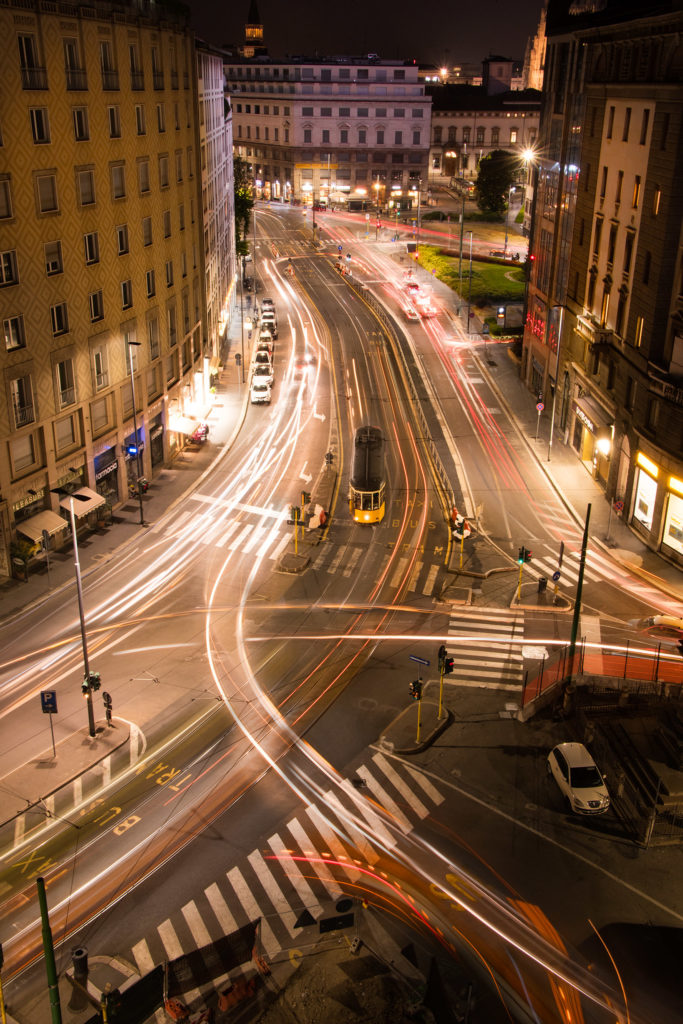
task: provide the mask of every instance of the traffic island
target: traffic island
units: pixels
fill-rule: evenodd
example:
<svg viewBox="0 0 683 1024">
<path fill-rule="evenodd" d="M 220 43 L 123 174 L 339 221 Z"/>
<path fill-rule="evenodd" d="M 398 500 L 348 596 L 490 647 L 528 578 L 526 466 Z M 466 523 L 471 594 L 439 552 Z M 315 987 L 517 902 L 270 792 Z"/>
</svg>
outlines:
<svg viewBox="0 0 683 1024">
<path fill-rule="evenodd" d="M 379 738 L 379 746 L 383 749 L 399 755 L 412 755 L 420 753 L 432 745 L 436 740 L 455 720 L 451 711 L 442 705 L 440 719 L 438 702 L 422 699 L 413 702 L 398 715 Z M 418 715 L 420 720 L 420 726 L 418 731 Z"/>
</svg>

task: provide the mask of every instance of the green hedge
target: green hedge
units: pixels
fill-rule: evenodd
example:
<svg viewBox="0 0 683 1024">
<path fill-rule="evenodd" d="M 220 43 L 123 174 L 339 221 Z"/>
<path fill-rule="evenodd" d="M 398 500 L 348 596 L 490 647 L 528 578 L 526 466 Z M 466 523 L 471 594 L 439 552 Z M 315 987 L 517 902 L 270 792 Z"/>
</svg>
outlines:
<svg viewBox="0 0 683 1024">
<path fill-rule="evenodd" d="M 463 251 L 462 268 L 462 298 L 478 306 L 523 302 L 525 285 L 525 273 L 523 267 L 495 264 L 473 259 L 472 264 L 472 293 L 469 297 L 469 254 Z M 428 271 L 435 271 L 434 276 L 446 284 L 456 293 L 460 293 L 460 273 L 459 258 L 445 255 L 439 247 L 418 245 L 418 262 Z"/>
</svg>

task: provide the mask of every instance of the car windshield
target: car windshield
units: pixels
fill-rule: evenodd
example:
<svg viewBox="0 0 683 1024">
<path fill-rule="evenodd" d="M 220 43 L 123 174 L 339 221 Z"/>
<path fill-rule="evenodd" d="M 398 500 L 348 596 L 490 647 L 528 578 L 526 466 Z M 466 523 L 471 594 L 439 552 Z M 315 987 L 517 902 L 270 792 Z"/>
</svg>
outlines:
<svg viewBox="0 0 683 1024">
<path fill-rule="evenodd" d="M 591 788 L 595 788 L 603 785 L 603 781 L 599 771 L 595 765 L 587 766 L 576 767 L 571 769 L 571 786 L 576 789 Z"/>
</svg>

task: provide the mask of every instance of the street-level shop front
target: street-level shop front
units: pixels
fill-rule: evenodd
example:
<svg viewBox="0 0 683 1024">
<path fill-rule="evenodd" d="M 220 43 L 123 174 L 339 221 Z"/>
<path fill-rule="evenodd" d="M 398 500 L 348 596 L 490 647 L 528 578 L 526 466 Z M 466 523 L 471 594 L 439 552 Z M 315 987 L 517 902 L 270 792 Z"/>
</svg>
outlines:
<svg viewBox="0 0 683 1024">
<path fill-rule="evenodd" d="M 683 565 L 683 472 L 678 476 L 669 472 L 653 457 L 641 450 L 636 453 L 631 519 L 632 525 L 647 538 L 651 546 Z"/>
</svg>

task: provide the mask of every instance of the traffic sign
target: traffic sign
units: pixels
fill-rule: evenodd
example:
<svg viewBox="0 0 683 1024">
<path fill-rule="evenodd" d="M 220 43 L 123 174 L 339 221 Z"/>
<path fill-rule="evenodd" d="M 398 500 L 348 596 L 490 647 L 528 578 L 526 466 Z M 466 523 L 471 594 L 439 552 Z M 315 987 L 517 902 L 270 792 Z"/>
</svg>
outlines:
<svg viewBox="0 0 683 1024">
<path fill-rule="evenodd" d="M 57 702 L 57 695 L 55 690 L 44 690 L 40 692 L 41 702 L 41 708 L 44 713 L 54 714 L 58 713 Z"/>
<path fill-rule="evenodd" d="M 557 570 L 552 574 L 552 578 L 554 582 L 558 582 L 561 578 L 561 574 L 559 570 Z"/>
<path fill-rule="evenodd" d="M 544 407 L 544 402 L 540 401 L 536 404 L 536 408 L 539 413 L 543 411 L 545 406 Z"/>
<path fill-rule="evenodd" d="M 430 666 L 430 661 L 426 659 L 416 656 L 410 654 L 409 659 L 411 660 L 425 666 Z"/>
<path fill-rule="evenodd" d="M 618 514 L 622 513 L 624 508 L 624 504 L 623 500 L 619 499 L 614 501 L 614 509 Z"/>
<path fill-rule="evenodd" d="M 490 329 L 488 323 L 483 323 L 481 333 L 484 335 L 489 335 L 490 331 Z"/>
</svg>

